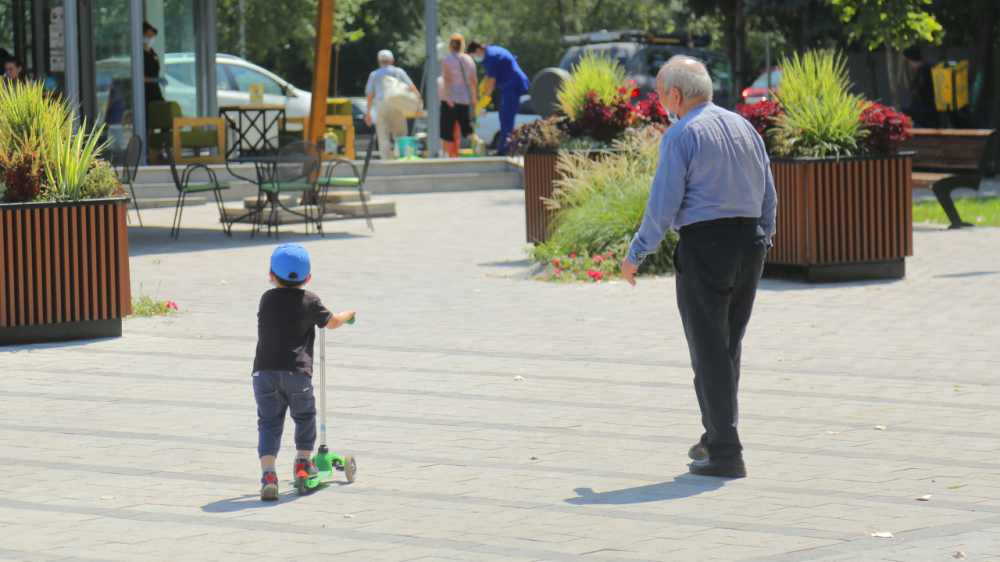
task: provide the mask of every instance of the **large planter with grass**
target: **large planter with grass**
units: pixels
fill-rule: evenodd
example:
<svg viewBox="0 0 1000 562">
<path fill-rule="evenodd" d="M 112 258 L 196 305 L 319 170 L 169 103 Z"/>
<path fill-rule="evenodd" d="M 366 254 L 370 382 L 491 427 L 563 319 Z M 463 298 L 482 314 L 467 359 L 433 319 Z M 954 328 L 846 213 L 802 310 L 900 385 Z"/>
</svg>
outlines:
<svg viewBox="0 0 1000 562">
<path fill-rule="evenodd" d="M 524 155 L 524 173 L 526 236 L 527 243 L 540 244 L 548 241 L 549 227 L 552 211 L 547 209 L 542 199 L 552 197 L 555 184 L 562 176 L 557 169 L 559 150 L 535 150 Z M 601 149 L 589 150 L 573 149 L 566 152 L 589 153 L 593 159 L 600 158 L 602 154 L 618 152 L 618 149 Z"/>
<path fill-rule="evenodd" d="M 873 279 L 897 279 L 905 276 L 905 257 L 913 254 L 912 203 L 912 152 L 902 153 L 845 157 L 809 158 L 771 158 L 771 166 L 777 193 L 778 205 L 774 243 L 765 263 L 765 276 L 794 277 L 810 282 L 834 282 Z"/>
<path fill-rule="evenodd" d="M 0 345 L 8 345 L 114 337 L 122 335 L 122 319 L 131 313 L 126 197 L 64 202 L 20 203 L 0 203 Z"/>
</svg>

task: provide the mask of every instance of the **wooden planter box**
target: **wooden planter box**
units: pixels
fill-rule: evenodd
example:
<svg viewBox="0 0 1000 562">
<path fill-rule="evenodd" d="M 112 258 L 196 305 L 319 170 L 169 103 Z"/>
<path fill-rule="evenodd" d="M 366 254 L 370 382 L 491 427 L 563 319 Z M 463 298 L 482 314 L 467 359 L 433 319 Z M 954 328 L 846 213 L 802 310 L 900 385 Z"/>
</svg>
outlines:
<svg viewBox="0 0 1000 562">
<path fill-rule="evenodd" d="M 903 278 L 905 274 L 905 257 L 913 254 L 912 203 L 912 152 L 904 153 L 836 158 L 773 158 L 771 164 L 778 200 L 777 231 L 765 264 L 765 276 L 796 277 L 809 282 L 834 282 L 858 280 Z"/>
<path fill-rule="evenodd" d="M 131 313 L 126 197 L 63 203 L 0 204 L 0 346 L 122 336 L 122 318 Z"/>
<path fill-rule="evenodd" d="M 556 170 L 559 150 L 547 150 L 527 153 L 524 158 L 524 180 L 527 241 L 536 245 L 546 242 L 548 238 L 550 217 L 552 213 L 545 206 L 541 198 L 551 198 L 555 182 L 562 177 Z M 585 150 L 573 150 L 569 152 L 589 152 L 594 159 L 602 157 L 601 155 L 618 152 L 620 149 L 600 149 L 591 151 Z"/>
</svg>

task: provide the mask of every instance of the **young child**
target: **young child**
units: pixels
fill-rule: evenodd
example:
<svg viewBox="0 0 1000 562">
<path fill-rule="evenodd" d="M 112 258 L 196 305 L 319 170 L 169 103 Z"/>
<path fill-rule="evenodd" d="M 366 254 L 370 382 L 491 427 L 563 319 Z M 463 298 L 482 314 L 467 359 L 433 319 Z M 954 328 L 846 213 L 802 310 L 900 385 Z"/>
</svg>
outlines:
<svg viewBox="0 0 1000 562">
<path fill-rule="evenodd" d="M 315 294 L 302 288 L 311 279 L 309 254 L 300 244 L 282 244 L 274 250 L 270 263 L 270 282 L 275 288 L 264 293 L 259 304 L 258 321 L 258 341 L 253 369 L 253 387 L 258 410 L 259 454 L 263 473 L 261 500 L 278 500 L 278 488 L 275 464 L 280 445 L 286 411 L 289 407 L 295 424 L 295 441 L 297 452 L 292 475 L 304 470 L 312 477 L 318 473 L 311 459 L 316 437 L 316 412 L 312 381 L 313 353 L 316 327 L 334 329 L 349 321 L 355 314 L 354 310 L 332 314 Z"/>
</svg>

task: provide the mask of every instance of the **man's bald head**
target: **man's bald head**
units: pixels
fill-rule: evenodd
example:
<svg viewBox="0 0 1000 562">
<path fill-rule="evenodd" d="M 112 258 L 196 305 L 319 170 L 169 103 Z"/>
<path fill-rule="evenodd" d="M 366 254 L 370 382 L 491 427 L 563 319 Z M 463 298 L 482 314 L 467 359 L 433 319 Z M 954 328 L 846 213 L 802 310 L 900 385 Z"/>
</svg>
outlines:
<svg viewBox="0 0 1000 562">
<path fill-rule="evenodd" d="M 684 55 L 676 55 L 667 61 L 657 74 L 657 85 L 667 95 L 672 88 L 677 88 L 684 99 L 689 100 L 704 98 L 708 101 L 712 101 L 713 91 L 713 83 L 705 65 L 697 59 Z"/>
</svg>

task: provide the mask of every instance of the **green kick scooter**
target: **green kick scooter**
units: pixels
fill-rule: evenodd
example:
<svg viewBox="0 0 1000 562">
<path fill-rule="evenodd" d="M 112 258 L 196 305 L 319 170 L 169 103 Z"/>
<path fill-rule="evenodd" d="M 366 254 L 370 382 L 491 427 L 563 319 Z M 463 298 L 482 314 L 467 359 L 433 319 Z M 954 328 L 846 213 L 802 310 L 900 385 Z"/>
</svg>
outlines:
<svg viewBox="0 0 1000 562">
<path fill-rule="evenodd" d="M 344 472 L 347 481 L 351 483 L 355 482 L 357 470 L 355 456 L 349 452 L 343 457 L 330 453 L 326 443 L 326 350 L 325 339 L 326 327 L 319 330 L 320 340 L 319 346 L 320 350 L 320 446 L 317 453 L 312 460 L 318 471 L 318 475 L 310 479 L 304 470 L 300 470 L 296 477 L 296 484 L 299 495 L 304 495 L 321 484 L 324 479 L 332 477 L 335 471 Z M 356 318 L 352 317 L 346 324 L 354 324 Z"/>
</svg>

